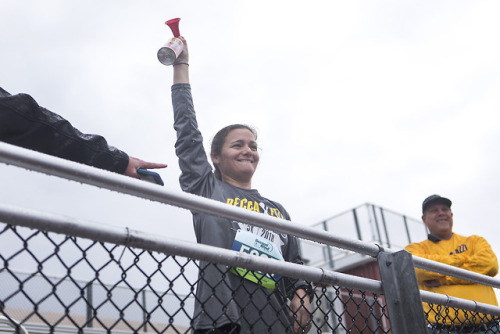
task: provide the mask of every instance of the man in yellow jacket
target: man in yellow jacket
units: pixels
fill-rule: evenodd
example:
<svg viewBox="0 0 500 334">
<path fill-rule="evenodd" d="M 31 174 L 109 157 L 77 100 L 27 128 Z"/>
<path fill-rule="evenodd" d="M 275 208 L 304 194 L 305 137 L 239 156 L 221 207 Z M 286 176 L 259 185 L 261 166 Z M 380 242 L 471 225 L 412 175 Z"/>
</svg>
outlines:
<svg viewBox="0 0 500 334">
<path fill-rule="evenodd" d="M 425 199 L 422 205 L 422 219 L 429 231 L 428 239 L 421 242 L 408 245 L 405 249 L 416 256 L 439 262 L 485 275 L 494 276 L 498 273 L 498 262 L 495 254 L 486 240 L 480 236 L 474 235 L 467 237 L 453 233 L 453 214 L 451 210 L 452 203 L 449 199 L 436 195 L 432 195 Z M 416 268 L 416 272 L 419 289 L 494 305 L 498 305 L 493 288 L 452 277 Z M 424 302 L 424 308 L 430 324 L 430 332 L 441 333 L 454 333 L 464 329 L 469 332 L 480 333 L 492 329 L 496 324 L 491 317 L 480 313 L 466 312 L 452 308 L 448 308 L 437 305 L 430 306 Z"/>
</svg>

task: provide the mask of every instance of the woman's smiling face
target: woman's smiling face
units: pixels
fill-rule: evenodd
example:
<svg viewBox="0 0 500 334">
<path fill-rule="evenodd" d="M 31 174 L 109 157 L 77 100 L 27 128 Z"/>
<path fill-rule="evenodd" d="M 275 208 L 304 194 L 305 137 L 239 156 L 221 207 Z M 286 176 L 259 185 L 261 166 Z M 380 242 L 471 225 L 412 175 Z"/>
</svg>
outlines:
<svg viewBox="0 0 500 334">
<path fill-rule="evenodd" d="M 213 163 L 218 166 L 222 176 L 222 181 L 243 188 L 251 188 L 251 179 L 257 167 L 259 161 L 258 146 L 255 140 L 255 136 L 250 130 L 243 128 L 238 128 L 230 131 L 227 135 L 220 154 L 212 156 Z"/>
</svg>

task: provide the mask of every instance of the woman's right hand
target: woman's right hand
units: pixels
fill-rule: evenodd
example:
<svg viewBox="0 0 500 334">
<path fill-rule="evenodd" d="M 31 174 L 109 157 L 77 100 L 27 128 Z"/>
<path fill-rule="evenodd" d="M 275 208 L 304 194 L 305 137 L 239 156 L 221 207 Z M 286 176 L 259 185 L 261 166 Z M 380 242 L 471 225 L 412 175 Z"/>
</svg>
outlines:
<svg viewBox="0 0 500 334">
<path fill-rule="evenodd" d="M 173 65 L 174 70 L 173 73 L 174 74 L 173 81 L 174 84 L 189 83 L 189 55 L 187 43 L 184 37 L 180 36 L 178 38 L 182 41 L 184 45 L 183 50 L 179 55 Z"/>
<path fill-rule="evenodd" d="M 189 55 L 187 43 L 184 37 L 182 36 L 177 37 L 183 42 L 183 50 L 176 60 L 175 63 L 180 62 L 184 62 L 189 63 Z"/>
</svg>

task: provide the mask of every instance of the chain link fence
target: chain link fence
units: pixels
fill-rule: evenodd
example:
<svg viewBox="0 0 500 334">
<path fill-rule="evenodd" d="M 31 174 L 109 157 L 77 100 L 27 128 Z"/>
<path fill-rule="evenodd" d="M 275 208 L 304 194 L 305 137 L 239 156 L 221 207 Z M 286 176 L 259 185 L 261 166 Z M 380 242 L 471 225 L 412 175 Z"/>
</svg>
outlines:
<svg viewBox="0 0 500 334">
<path fill-rule="evenodd" d="M 0 283 L 0 315 L 27 328 L 30 333 L 191 333 L 194 313 L 195 292 L 198 281 L 199 262 L 194 259 L 96 241 L 0 223 Z M 391 333 L 391 327 L 384 296 L 367 291 L 320 284 L 314 286 L 314 294 L 311 310 L 312 333 Z M 444 305 L 430 304 L 426 316 L 430 314 L 437 320 L 436 330 L 452 329 L 459 333 L 468 333 L 478 329 L 485 329 L 487 333 L 500 333 L 495 316 Z M 0 332 L 14 332 L 17 327 L 0 322 Z M 227 267 L 225 274 L 232 275 Z"/>
<path fill-rule="evenodd" d="M 90 331 L 140 333 L 190 333 L 193 319 L 196 286 L 198 282 L 198 270 L 203 271 L 196 260 L 173 255 L 169 255 L 85 239 L 4 224 L 0 224 L 0 283 L 0 315 L 18 322 L 27 328 L 35 331 L 55 333 L 64 331 L 78 333 Z M 332 286 L 315 286 L 312 306 L 312 333 L 389 333 L 390 327 L 383 297 L 369 292 Z M 227 267 L 225 274 L 232 275 Z"/>
<path fill-rule="evenodd" d="M 465 310 L 460 308 L 437 304 L 425 303 L 424 313 L 426 317 L 432 324 L 428 326 L 436 332 L 445 331 L 461 333 L 500 333 L 499 318 L 494 316 L 474 311 Z"/>
</svg>

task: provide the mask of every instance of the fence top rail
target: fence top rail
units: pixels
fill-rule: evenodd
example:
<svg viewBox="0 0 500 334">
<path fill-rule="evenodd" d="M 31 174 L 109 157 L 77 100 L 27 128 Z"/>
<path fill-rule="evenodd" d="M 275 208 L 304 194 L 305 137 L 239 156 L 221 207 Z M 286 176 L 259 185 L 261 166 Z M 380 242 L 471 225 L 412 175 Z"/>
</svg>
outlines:
<svg viewBox="0 0 500 334">
<path fill-rule="evenodd" d="M 223 203 L 187 193 L 171 190 L 167 188 L 114 173 L 8 144 L 0 142 L 0 162 L 31 170 L 72 180 L 110 190 L 142 198 L 191 210 L 215 215 L 226 218 L 233 219 L 254 225 L 289 234 L 320 243 L 341 248 L 374 257 L 381 251 L 393 252 L 396 250 L 384 249 L 378 245 L 353 239 L 344 238 L 325 231 L 298 223 L 296 224 L 279 218 L 261 214 Z M 467 280 L 500 288 L 500 280 L 432 261 L 414 257 L 417 267 Z M 2 206 L 2 211 L 7 212 L 13 213 L 13 207 Z M 22 208 L 16 208 L 14 210 L 29 212 Z"/>
</svg>

